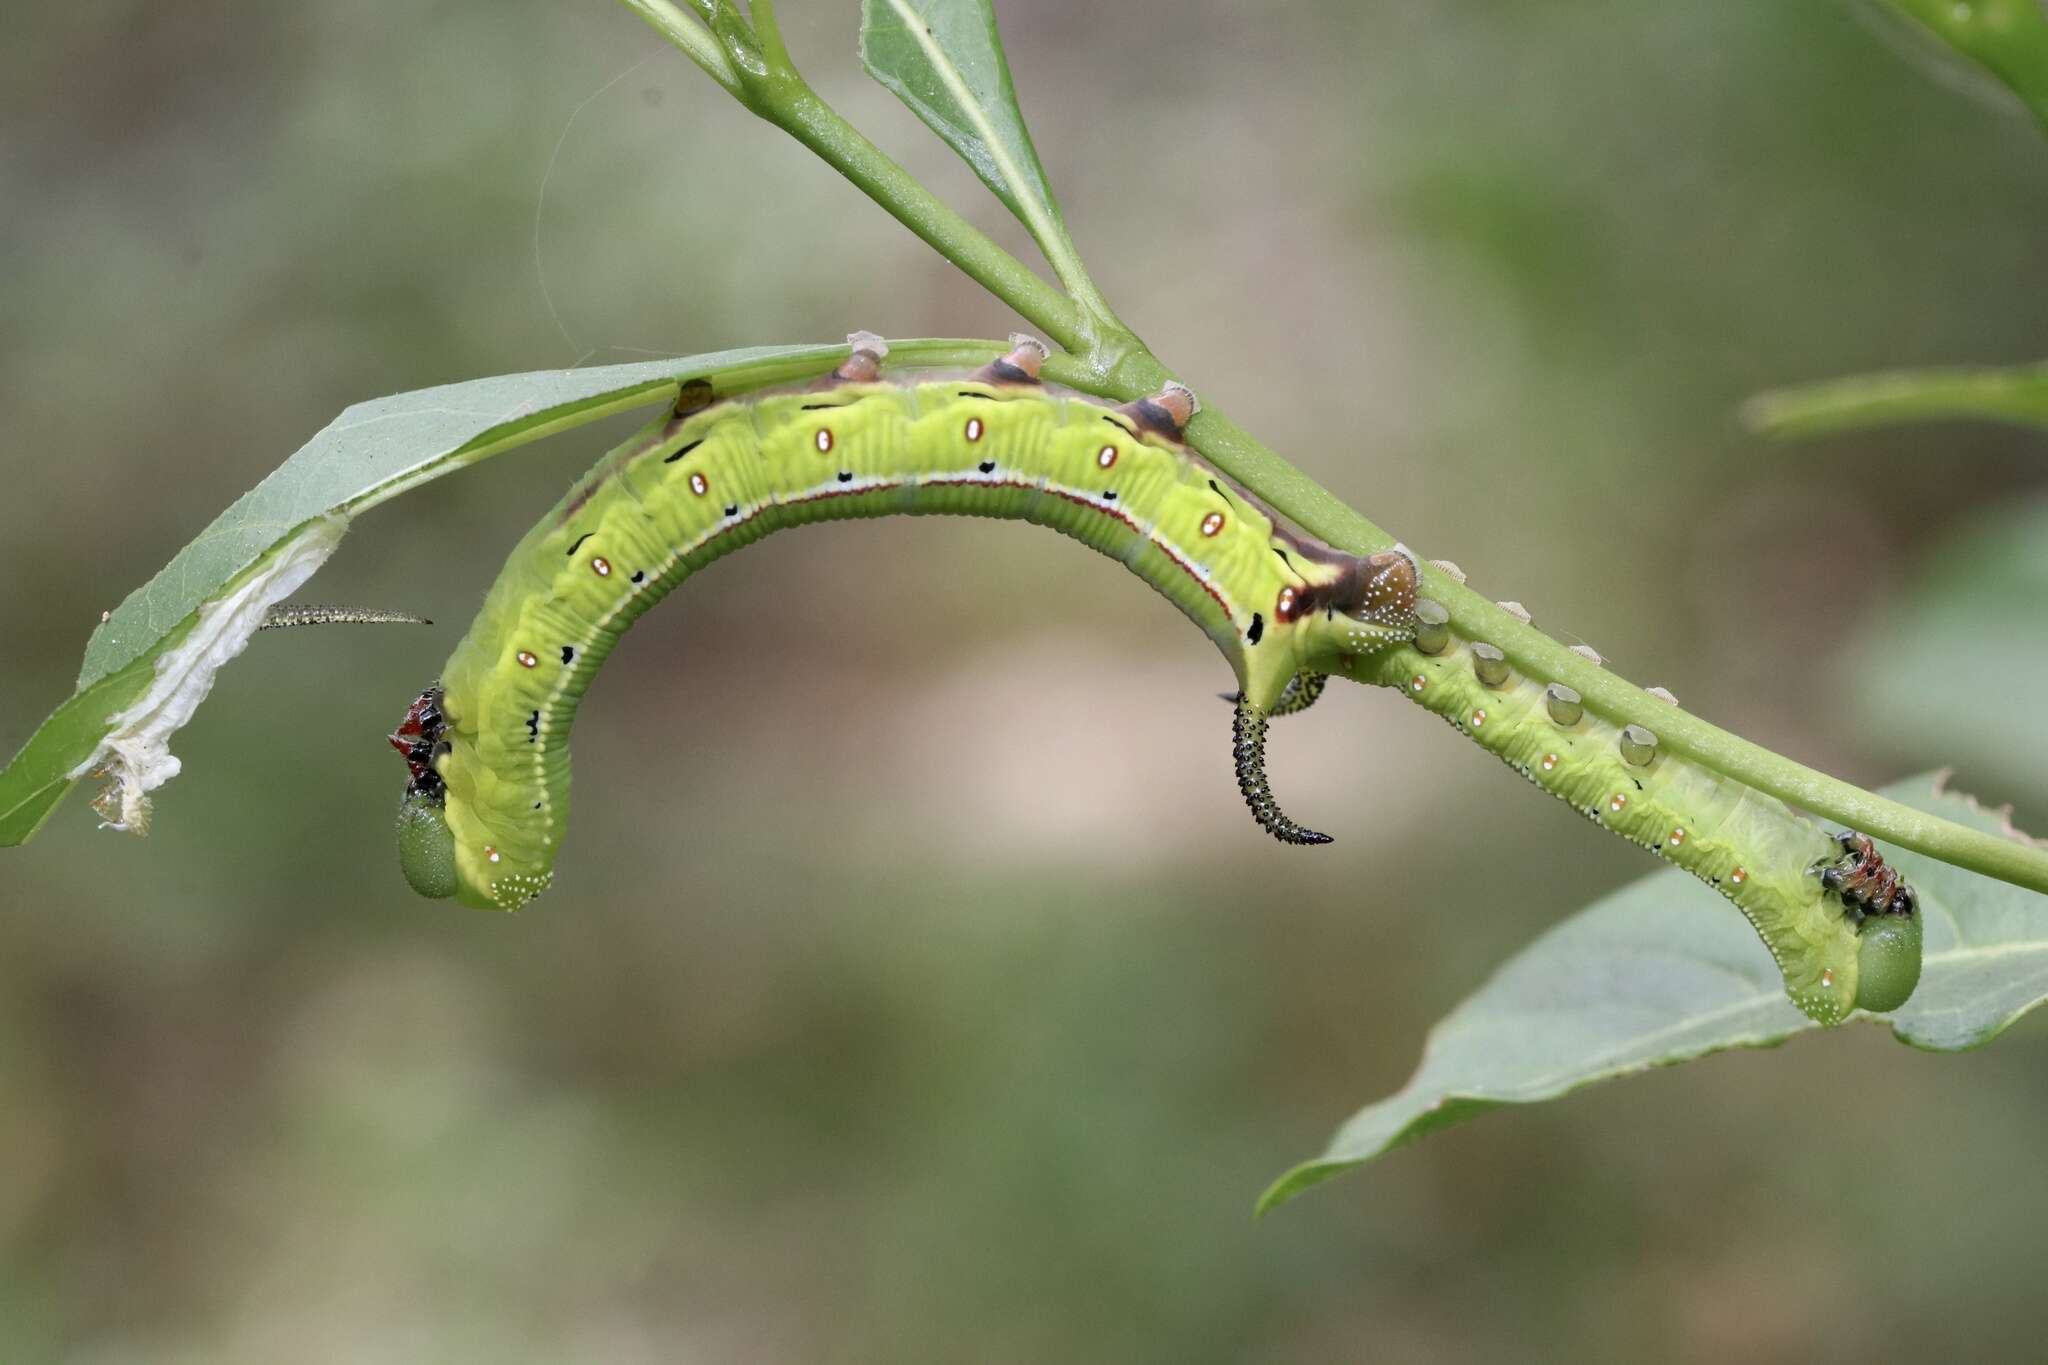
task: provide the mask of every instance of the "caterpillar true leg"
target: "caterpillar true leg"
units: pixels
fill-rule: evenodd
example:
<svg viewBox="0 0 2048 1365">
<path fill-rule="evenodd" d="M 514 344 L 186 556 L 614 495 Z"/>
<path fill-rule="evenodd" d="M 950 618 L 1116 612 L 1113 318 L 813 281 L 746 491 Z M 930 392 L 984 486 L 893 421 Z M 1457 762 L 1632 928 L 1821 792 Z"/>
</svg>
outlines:
<svg viewBox="0 0 2048 1365">
<path fill-rule="evenodd" d="M 1271 791 L 1265 771 L 1264 755 L 1265 735 L 1269 716 L 1245 698 L 1237 700 L 1233 722 L 1233 752 L 1238 782 L 1247 804 L 1261 827 L 1282 842 L 1301 845 L 1318 845 L 1332 842 L 1332 837 L 1297 825 L 1281 811 Z"/>
<path fill-rule="evenodd" d="M 1329 680 L 1329 674 L 1311 671 L 1303 671 L 1295 675 L 1288 683 L 1279 700 L 1268 713 L 1269 718 L 1297 714 L 1312 707 L 1323 693 Z"/>
</svg>

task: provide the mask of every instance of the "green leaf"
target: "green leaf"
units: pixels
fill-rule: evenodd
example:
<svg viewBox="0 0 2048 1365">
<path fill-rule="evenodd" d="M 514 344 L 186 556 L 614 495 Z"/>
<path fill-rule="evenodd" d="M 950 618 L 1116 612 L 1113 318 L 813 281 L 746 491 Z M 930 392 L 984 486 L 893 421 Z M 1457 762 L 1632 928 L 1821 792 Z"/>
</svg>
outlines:
<svg viewBox="0 0 2048 1365">
<path fill-rule="evenodd" d="M 1744 422 L 1759 433 L 1778 438 L 1800 438 L 1851 429 L 1932 420 L 1977 419 L 2048 427 L 2048 365 L 2037 364 L 2007 368 L 1949 368 L 1880 373 L 1767 392 L 1750 400 L 1743 409 Z"/>
<path fill-rule="evenodd" d="M 2048 129 L 2048 13 L 2039 0 L 1890 0 L 1893 7 L 1914 20 L 1968 58 L 1984 67 L 2006 84 Z"/>
<path fill-rule="evenodd" d="M 986 185 L 1036 236 L 1038 215 L 1059 219 L 1052 192 L 1020 111 L 997 29 L 992 0 L 863 0 L 860 51 L 864 67 L 966 160 Z"/>
<path fill-rule="evenodd" d="M 169 699 L 149 717 L 149 740 L 175 773 L 164 742 L 204 696 L 215 670 L 238 652 L 261 614 L 261 603 L 229 602 L 275 568 L 284 592 L 317 568 L 354 515 L 426 482 L 523 444 L 620 412 L 671 399 L 682 382 L 706 378 L 722 393 L 736 393 L 801 379 L 827 370 L 847 353 L 844 344 L 752 348 L 670 360 L 493 377 L 382 398 L 352 406 L 230 507 L 104 621 L 88 642 L 76 693 L 39 728 L 0 775 L 0 846 L 20 844 L 31 836 L 77 779 L 68 775 L 95 757 L 114 732 L 112 717 L 149 695 Z M 975 364 L 1002 350 L 1000 342 L 920 338 L 891 345 L 898 364 Z M 204 608 L 216 608 L 210 631 L 193 635 Z"/>
<path fill-rule="evenodd" d="M 1905 764 L 1953 764 L 1976 786 L 2007 791 L 2025 801 L 2048 804 L 2048 714 L 2039 706 L 2013 705 L 1989 715 L 1983 706 L 1929 704 L 1956 695 L 1958 660 L 1968 659 L 1973 672 L 2020 688 L 2048 676 L 2048 624 L 2043 623 L 2042 604 L 2048 601 L 2048 499 L 2001 508 L 1961 528 L 1911 566 L 1898 593 L 1886 596 L 1864 625 L 1842 667 L 1834 670 L 1848 688 L 1859 728 Z"/>
<path fill-rule="evenodd" d="M 1787 1001 L 1774 964 L 1736 908 L 1683 872 L 1671 868 L 1650 875 L 1558 925 L 1515 956 L 1432 1030 L 1419 1068 L 1401 1091 L 1360 1111 L 1336 1135 L 1324 1154 L 1284 1174 L 1259 1201 L 1262 1213 L 1321 1182 L 1424 1135 L 1497 1107 L 1552 1099 L 1591 1084 L 1737 1047 L 1768 1047 L 1816 1026 Z M 2048 898 L 1901 850 L 1886 850 L 1919 892 L 1925 920 L 1924 972 L 1915 995 L 1887 1020 L 1900 1040 L 1928 1050 L 1951 1051 L 1981 1045 L 2048 996 Z M 1886 795 L 1981 830 L 2009 832 L 2003 817 L 1922 777 L 1895 785 Z"/>
<path fill-rule="evenodd" d="M 84 687 L 152 649 L 168 632 L 302 524 L 328 514 L 352 515 L 413 487 L 504 450 L 620 412 L 658 402 L 684 379 L 730 372 L 734 388 L 758 369 L 785 376 L 813 372 L 845 350 L 843 346 L 763 348 L 681 359 L 491 377 L 385 397 L 351 406 L 230 507 L 103 622 L 89 640 L 78 684 Z"/>
<path fill-rule="evenodd" d="M 76 782 L 68 775 L 91 758 L 108 729 L 108 719 L 134 702 L 152 681 L 155 652 L 77 692 L 51 715 L 0 775 L 0 847 L 26 843 Z"/>
</svg>

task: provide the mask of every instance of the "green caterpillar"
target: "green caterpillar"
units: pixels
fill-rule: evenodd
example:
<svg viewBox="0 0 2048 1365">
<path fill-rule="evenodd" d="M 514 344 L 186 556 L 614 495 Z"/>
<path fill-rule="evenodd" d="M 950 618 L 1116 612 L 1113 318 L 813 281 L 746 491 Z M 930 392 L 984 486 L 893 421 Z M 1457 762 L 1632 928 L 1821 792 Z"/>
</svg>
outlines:
<svg viewBox="0 0 2048 1365">
<path fill-rule="evenodd" d="M 1360 559 L 1295 536 L 1182 452 L 1178 436 L 1196 404 L 1183 387 L 1117 409 L 1038 385 L 1044 346 L 1020 337 L 1013 352 L 965 378 L 902 385 L 880 381 L 881 338 L 855 335 L 851 357 L 822 387 L 743 402 L 713 402 L 708 386 L 686 391 L 675 410 L 610 453 L 519 543 L 436 687 L 421 695 L 392 739 L 412 768 L 400 860 L 416 890 L 510 910 L 546 889 L 568 812 L 568 734 L 580 698 L 616 640 L 635 618 L 698 568 L 775 530 L 808 522 L 903 513 L 1006 517 L 1050 526 L 1124 563 L 1208 632 L 1237 673 L 1242 730 L 1257 732 L 1300 673 L 1321 673 L 1411 638 L 1417 563 L 1404 549 Z M 1263 778 L 1260 735 L 1248 733 L 1238 750 L 1241 784 L 1259 822 L 1283 840 L 1322 841 L 1282 815 Z"/>
<path fill-rule="evenodd" d="M 845 365 L 806 391 L 719 402 L 703 383 L 686 387 L 673 410 L 605 456 L 514 549 L 471 629 L 391 738 L 412 774 L 400 820 L 401 869 L 418 892 L 512 910 L 547 889 L 568 814 L 568 736 L 579 700 L 620 634 L 646 609 L 702 566 L 775 530 L 819 520 L 902 514 L 997 516 L 1047 525 L 1125 563 L 1207 632 L 1236 672 L 1233 748 L 1240 788 L 1259 825 L 1286 843 L 1328 842 L 1282 813 L 1264 776 L 1266 722 L 1313 705 L 1330 675 L 1394 687 L 1435 712 L 1584 814 L 1691 871 L 1737 903 L 1770 948 L 1796 1004 L 1823 1023 L 1902 1003 L 1919 974 L 1918 906 L 1868 843 L 1837 842 L 1777 801 L 1666 754 L 1641 727 L 1615 728 L 1563 687 L 1512 675 L 1498 649 L 1452 637 L 1442 607 L 1417 598 L 1419 566 L 1404 548 L 1358 558 L 1290 532 L 1183 452 L 1178 441 L 1195 399 L 1180 386 L 1120 408 L 1038 385 L 1044 347 L 1030 338 L 970 377 L 901 384 L 881 380 L 882 340 L 859 332 Z"/>
<path fill-rule="evenodd" d="M 1346 676 L 1399 690 L 1589 819 L 1691 872 L 1741 908 L 1773 956 L 1795 1005 L 1822 1024 L 1840 1023 L 1854 1007 L 1883 1012 L 1902 1005 L 1919 980 L 1922 921 L 1915 894 L 1884 863 L 1869 840 L 1850 834 L 1830 835 L 1779 800 L 1661 751 L 1656 734 L 1637 724 L 1617 725 L 1593 712 L 1569 686 L 1517 674 L 1497 647 L 1455 635 L 1440 604 L 1418 598 L 1416 635 L 1409 643 L 1355 664 Z"/>
</svg>

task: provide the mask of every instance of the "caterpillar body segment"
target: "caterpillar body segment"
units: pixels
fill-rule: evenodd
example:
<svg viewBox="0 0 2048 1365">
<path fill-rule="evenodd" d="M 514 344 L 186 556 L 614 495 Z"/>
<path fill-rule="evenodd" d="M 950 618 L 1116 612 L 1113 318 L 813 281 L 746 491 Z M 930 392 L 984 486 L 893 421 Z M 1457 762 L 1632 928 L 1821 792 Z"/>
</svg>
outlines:
<svg viewBox="0 0 2048 1365">
<path fill-rule="evenodd" d="M 1398 690 L 1595 823 L 1687 870 L 1733 902 L 1755 928 L 1783 975 L 1787 994 L 1800 1009 L 1822 1024 L 1840 1023 L 1853 1009 L 1890 1010 L 1904 1002 L 1918 978 L 1920 932 L 1917 899 L 1862 836 L 1830 834 L 1780 801 L 1660 749 L 1655 734 L 1636 724 L 1617 725 L 1595 712 L 1571 688 L 1520 674 L 1497 649 L 1449 631 L 1441 608 L 1425 599 L 1416 607 L 1427 638 L 1364 658 L 1346 676 Z"/>
<path fill-rule="evenodd" d="M 1178 385 L 1118 409 L 1037 383 L 1044 348 L 1026 339 L 974 375 L 897 384 L 879 377 L 885 344 L 857 333 L 849 359 L 830 380 L 804 391 L 713 403 L 700 391 L 603 458 L 515 547 L 476 620 L 447 663 L 432 708 L 442 726 L 426 750 L 453 853 L 455 896 L 468 904 L 514 908 L 546 889 L 568 816 L 570 728 L 581 696 L 624 629 L 700 567 L 777 530 L 818 521 L 903 514 L 996 517 L 1046 525 L 1128 566 L 1206 632 L 1233 667 L 1240 697 L 1259 714 L 1308 704 L 1314 693 L 1283 703 L 1290 685 L 1410 639 L 1417 567 L 1405 550 L 1354 558 L 1278 527 L 1261 508 L 1184 453 L 1176 438 L 1196 404 Z M 399 745 L 416 765 L 420 735 Z M 1268 830 L 1297 829 L 1274 811 Z"/>
</svg>

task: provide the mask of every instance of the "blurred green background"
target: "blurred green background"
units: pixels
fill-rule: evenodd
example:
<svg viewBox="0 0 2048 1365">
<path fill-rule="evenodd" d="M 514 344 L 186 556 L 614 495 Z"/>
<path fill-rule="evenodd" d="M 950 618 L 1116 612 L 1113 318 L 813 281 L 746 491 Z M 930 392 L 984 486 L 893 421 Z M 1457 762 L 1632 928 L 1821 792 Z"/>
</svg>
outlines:
<svg viewBox="0 0 2048 1365">
<path fill-rule="evenodd" d="M 31 847 L 0 853 L 0 1360 L 90 1362 L 1717 1360 L 2039 1359 L 2048 1033 L 2032 1020 L 1978 1055 L 1923 1057 L 1865 1026 L 1664 1072 L 1431 1138 L 1254 1224 L 1255 1193 L 1411 1069 L 1428 1026 L 1537 930 L 1649 868 L 1391 696 L 1343 695 L 1276 731 L 1272 770 L 1291 811 L 1341 840 L 1307 856 L 1258 837 L 1230 781 L 1223 669 L 1206 643 L 1121 569 L 1020 526 L 902 522 L 820 527 L 718 565 L 628 639 L 577 727 L 577 823 L 554 894 L 516 918 L 413 900 L 389 848 L 401 766 L 380 739 L 438 667 L 515 537 L 614 434 L 586 432 L 430 487 L 361 521 L 309 596 L 430 613 L 434 631 L 332 629 L 258 638 L 184 734 L 148 840 L 101 834 L 76 796 Z M 1078 239 L 1120 310 L 1205 394 L 1404 539 L 1720 723 L 1860 783 L 1958 761 L 1960 782 L 2048 824 L 2039 733 L 1974 701 L 1970 675 L 2039 695 L 2025 591 L 1915 674 L 1885 632 L 1943 564 L 2048 579 L 2048 467 L 2039 435 L 1961 426 L 1767 448 L 1731 416 L 1755 389 L 1880 366 L 2034 358 L 2048 336 L 2048 146 L 1985 85 L 1866 6 L 1769 0 L 1107 5 L 1013 0 L 1001 7 L 1020 91 Z M 0 401 L 5 403 L 0 751 L 11 752 L 67 693 L 91 625 L 348 401 L 485 374 L 844 334 L 1002 334 L 1017 321 L 610 3 L 27 0 L 0 51 Z M 1013 243 L 966 170 L 856 68 L 852 3 L 783 0 L 789 40 L 829 99 Z"/>
</svg>

